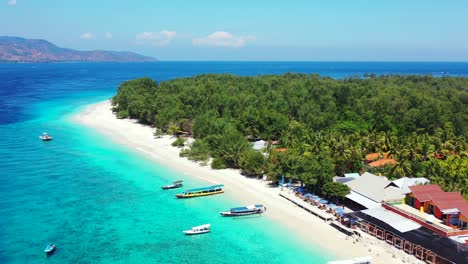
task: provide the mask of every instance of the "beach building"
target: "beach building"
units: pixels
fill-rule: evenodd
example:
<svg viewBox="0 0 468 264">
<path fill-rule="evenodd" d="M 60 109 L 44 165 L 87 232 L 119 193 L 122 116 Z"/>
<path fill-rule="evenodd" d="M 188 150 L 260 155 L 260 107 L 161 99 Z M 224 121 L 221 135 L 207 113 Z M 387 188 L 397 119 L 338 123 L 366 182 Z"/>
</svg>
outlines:
<svg viewBox="0 0 468 264">
<path fill-rule="evenodd" d="M 351 188 L 351 192 L 345 197 L 353 204 L 352 207 L 358 210 L 365 209 L 376 208 L 380 207 L 382 201 L 401 201 L 405 197 L 400 188 L 383 176 L 377 176 L 370 173 L 366 172 L 359 177 L 344 183 L 346 185 Z"/>
<path fill-rule="evenodd" d="M 388 154 L 389 153 L 371 153 L 365 156 L 365 163 L 372 167 L 376 168 L 377 167 L 382 167 L 388 165 L 392 165 L 398 162 L 394 159 L 389 157 Z"/>
<path fill-rule="evenodd" d="M 377 209 L 371 209 L 372 213 L 366 210 L 349 214 L 346 216 L 358 219 L 358 227 L 361 231 L 374 237 L 381 241 L 381 242 L 398 249 L 427 263 L 439 264 L 440 263 L 468 263 L 468 246 L 460 243 L 453 239 L 447 238 L 436 233 L 422 225 L 420 228 L 414 228 L 407 222 L 411 221 L 404 217 L 406 221 L 399 219 L 387 211 L 381 211 Z"/>
<path fill-rule="evenodd" d="M 334 182 L 344 183 L 350 181 L 351 181 L 360 177 L 360 174 L 358 173 L 345 173 L 344 176 L 334 176 L 333 179 Z"/>
<path fill-rule="evenodd" d="M 458 242 L 461 238 L 468 245 L 468 203 L 459 192 L 445 192 L 435 183 L 430 185 L 417 185 L 408 187 L 410 192 L 406 194 L 404 203 L 398 204 L 391 204 L 385 203 L 384 207 L 408 218 L 409 218 L 446 237 L 450 237 L 454 236 Z"/>
<path fill-rule="evenodd" d="M 362 209 L 378 208 L 382 202 L 399 203 L 404 199 L 407 194 L 411 192 L 409 188 L 411 186 L 425 184 L 430 181 L 425 178 L 410 178 L 406 177 L 393 181 L 388 180 L 385 176 L 379 176 L 366 172 L 357 178 L 351 177 L 335 177 L 334 180 L 342 183 L 350 187 L 351 192 L 345 197 L 353 203 L 359 206 L 353 208 Z"/>
<path fill-rule="evenodd" d="M 259 140 L 254 142 L 253 142 L 252 146 L 254 150 L 260 151 L 266 149 L 267 145 L 267 142 L 263 140 Z"/>
<path fill-rule="evenodd" d="M 359 178 L 360 176 L 360 174 L 358 173 L 346 173 L 345 172 L 344 177 Z"/>
<path fill-rule="evenodd" d="M 338 182 L 343 184 L 347 182 L 351 181 L 355 179 L 354 177 L 348 177 L 338 176 L 334 176 L 333 179 L 334 182 Z"/>
<path fill-rule="evenodd" d="M 402 193 L 406 195 L 407 194 L 411 192 L 410 188 L 409 187 L 411 186 L 424 185 L 429 183 L 429 180 L 423 177 L 415 178 L 402 177 L 402 178 L 392 181 L 392 183 L 399 187 L 402 191 Z"/>
</svg>

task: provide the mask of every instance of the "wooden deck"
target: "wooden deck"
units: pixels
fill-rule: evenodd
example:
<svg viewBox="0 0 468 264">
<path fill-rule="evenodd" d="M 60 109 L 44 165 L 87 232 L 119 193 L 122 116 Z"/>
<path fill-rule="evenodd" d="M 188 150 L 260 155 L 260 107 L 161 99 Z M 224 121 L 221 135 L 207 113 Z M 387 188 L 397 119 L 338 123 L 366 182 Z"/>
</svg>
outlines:
<svg viewBox="0 0 468 264">
<path fill-rule="evenodd" d="M 328 213 L 305 201 L 298 197 L 293 194 L 287 194 L 279 193 L 280 196 L 284 198 L 293 203 L 299 207 L 320 218 L 326 221 L 333 220 L 337 218 L 332 214 Z"/>
</svg>

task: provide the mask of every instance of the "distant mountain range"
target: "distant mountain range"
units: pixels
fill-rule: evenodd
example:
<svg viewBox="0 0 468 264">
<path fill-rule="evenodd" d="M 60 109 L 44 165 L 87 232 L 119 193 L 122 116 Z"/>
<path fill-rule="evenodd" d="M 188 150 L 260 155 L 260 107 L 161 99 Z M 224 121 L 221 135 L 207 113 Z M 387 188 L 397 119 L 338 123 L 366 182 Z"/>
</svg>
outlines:
<svg viewBox="0 0 468 264">
<path fill-rule="evenodd" d="M 89 51 L 81 51 L 59 47 L 45 40 L 37 39 L 27 39 L 16 37 L 0 36 L 0 62 L 85 62 L 83 61 L 92 62 L 150 62 L 157 61 L 157 59 L 130 52 L 122 52 L 97 50 Z"/>
</svg>

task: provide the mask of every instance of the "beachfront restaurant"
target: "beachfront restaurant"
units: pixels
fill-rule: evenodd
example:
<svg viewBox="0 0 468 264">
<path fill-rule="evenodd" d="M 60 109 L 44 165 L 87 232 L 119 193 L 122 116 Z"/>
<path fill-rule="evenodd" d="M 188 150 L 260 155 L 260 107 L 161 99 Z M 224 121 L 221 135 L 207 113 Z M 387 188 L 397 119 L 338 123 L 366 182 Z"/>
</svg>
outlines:
<svg viewBox="0 0 468 264">
<path fill-rule="evenodd" d="M 431 185 L 410 186 L 411 193 L 407 194 L 405 200 L 406 204 L 413 207 L 421 212 L 433 215 L 436 218 L 442 220 L 445 225 L 456 228 L 459 230 L 467 230 L 468 235 L 468 203 L 459 192 L 444 192 L 436 183 Z"/>
<path fill-rule="evenodd" d="M 382 201 L 401 201 L 404 196 L 400 187 L 395 185 L 384 176 L 379 176 L 366 172 L 359 177 L 351 181 L 344 182 L 351 190 L 349 194 L 346 197 L 346 206 L 356 211 L 380 207 Z"/>
</svg>

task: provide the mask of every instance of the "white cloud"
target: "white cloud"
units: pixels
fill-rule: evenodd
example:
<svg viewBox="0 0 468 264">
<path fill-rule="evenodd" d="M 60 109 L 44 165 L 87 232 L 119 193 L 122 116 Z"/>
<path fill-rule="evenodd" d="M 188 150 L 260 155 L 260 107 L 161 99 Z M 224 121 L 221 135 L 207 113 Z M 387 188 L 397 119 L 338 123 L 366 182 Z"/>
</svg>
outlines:
<svg viewBox="0 0 468 264">
<path fill-rule="evenodd" d="M 244 47 L 248 41 L 256 40 L 254 36 L 236 36 L 228 32 L 222 31 L 218 31 L 211 34 L 206 37 L 192 39 L 192 44 L 196 46 L 211 46 L 226 47 L 237 48 Z"/>
<path fill-rule="evenodd" d="M 156 46 L 164 46 L 170 44 L 172 40 L 176 37 L 176 31 L 172 31 L 162 30 L 164 31 L 156 32 L 145 32 L 139 33 L 136 35 L 136 39 L 138 40 L 140 44 L 150 44 Z"/>
<path fill-rule="evenodd" d="M 82 39 L 93 39 L 94 37 L 94 35 L 92 33 L 88 32 L 81 34 L 80 37 Z"/>
<path fill-rule="evenodd" d="M 8 0 L 7 4 L 13 6 L 17 4 L 17 1 L 15 0 Z"/>
<path fill-rule="evenodd" d="M 106 32 L 104 35 L 105 38 L 108 39 L 112 39 L 113 37 L 112 33 L 110 32 Z"/>
</svg>

